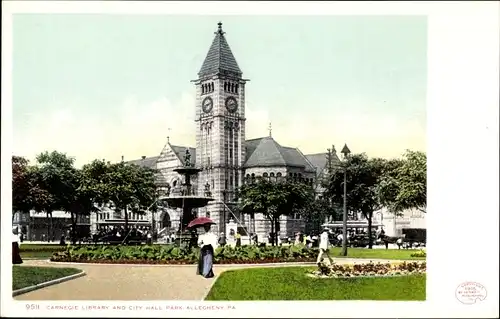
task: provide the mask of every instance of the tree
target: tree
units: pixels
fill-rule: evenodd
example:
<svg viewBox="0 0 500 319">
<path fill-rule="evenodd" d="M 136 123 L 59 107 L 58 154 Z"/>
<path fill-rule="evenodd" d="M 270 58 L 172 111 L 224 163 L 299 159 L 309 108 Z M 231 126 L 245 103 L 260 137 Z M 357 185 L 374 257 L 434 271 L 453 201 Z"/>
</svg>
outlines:
<svg viewBox="0 0 500 319">
<path fill-rule="evenodd" d="M 271 223 L 271 232 L 274 236 L 273 241 L 273 246 L 277 241 L 277 231 L 279 228 L 279 223 L 281 215 L 290 215 L 306 207 L 314 198 L 314 194 L 311 187 L 304 183 L 288 180 L 281 182 L 273 182 L 266 179 L 259 179 L 252 183 L 248 183 L 243 185 L 239 188 L 237 193 L 239 201 L 238 205 L 241 210 L 246 212 L 251 211 L 255 213 L 262 213 Z"/>
<path fill-rule="evenodd" d="M 72 229 L 72 238 L 75 243 L 77 236 L 76 232 L 77 226 L 77 221 L 79 216 L 88 216 L 93 212 L 99 211 L 97 205 L 105 203 L 108 201 L 105 193 L 106 187 L 105 182 L 105 178 L 107 171 L 107 166 L 105 162 L 100 160 L 94 160 L 93 162 L 84 165 L 81 169 L 76 171 L 75 175 L 77 183 L 76 188 L 71 199 L 67 204 L 66 210 L 71 213 Z"/>
<path fill-rule="evenodd" d="M 30 191 L 33 186 L 30 174 L 30 169 L 28 165 L 29 162 L 25 158 L 17 156 L 12 156 L 12 216 L 13 219 L 16 212 L 29 213 L 32 208 L 34 204 L 31 199 Z"/>
<path fill-rule="evenodd" d="M 342 217 L 341 211 L 333 204 L 329 198 L 322 195 L 319 195 L 312 201 L 307 209 L 308 213 L 304 215 L 306 223 L 310 228 L 312 230 L 319 230 L 327 218 L 331 217 L 335 220 L 340 220 Z"/>
<path fill-rule="evenodd" d="M 68 157 L 66 154 L 55 151 L 50 152 L 43 152 L 37 156 L 38 167 L 33 172 L 36 182 L 40 186 L 43 191 L 39 199 L 35 206 L 37 210 L 46 212 L 49 226 L 47 235 L 49 241 L 54 236 L 52 228 L 52 213 L 54 210 L 67 208 L 69 204 L 74 197 L 75 190 L 77 186 L 76 174 L 76 170 L 73 165 L 75 159 Z"/>
<path fill-rule="evenodd" d="M 344 180 L 344 169 L 346 169 L 347 189 L 347 209 L 355 213 L 361 213 L 368 220 L 368 226 L 369 248 L 372 249 L 372 223 L 373 213 L 381 208 L 381 204 L 378 195 L 378 187 L 386 161 L 378 158 L 370 159 L 364 154 L 355 154 L 347 158 L 347 162 L 345 162 L 339 167 L 333 171 L 326 185 L 326 195 L 336 204 L 340 206 L 343 205 L 344 197 L 344 190 L 343 186 Z"/>
<path fill-rule="evenodd" d="M 382 204 L 387 207 L 396 214 L 401 214 L 404 210 L 411 209 L 416 209 L 426 213 L 426 154 L 422 152 L 406 150 L 403 160 L 397 160 L 389 161 L 382 179 L 379 186 L 378 193 Z"/>
<path fill-rule="evenodd" d="M 155 205 L 157 198 L 157 194 L 155 182 L 155 171 L 151 169 L 132 164 L 121 163 L 110 164 L 106 170 L 106 174 L 103 180 L 103 184 L 104 189 L 101 196 L 111 201 L 114 205 L 117 211 L 124 211 L 125 217 L 125 228 L 128 229 L 129 217 L 129 212 L 140 213 L 145 213 L 145 210 Z"/>
</svg>

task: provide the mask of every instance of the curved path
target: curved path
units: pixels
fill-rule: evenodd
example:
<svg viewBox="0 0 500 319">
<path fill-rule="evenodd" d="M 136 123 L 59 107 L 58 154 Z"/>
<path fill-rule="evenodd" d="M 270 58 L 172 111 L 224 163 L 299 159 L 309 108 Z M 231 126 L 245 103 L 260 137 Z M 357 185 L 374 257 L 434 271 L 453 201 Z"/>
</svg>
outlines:
<svg viewBox="0 0 500 319">
<path fill-rule="evenodd" d="M 85 276 L 14 297 L 17 300 L 202 300 L 206 295 L 219 275 L 226 270 L 254 267 L 311 266 L 315 263 L 300 263 L 245 265 L 214 265 L 214 270 L 216 277 L 209 279 L 196 275 L 196 265 L 141 265 L 58 263 L 52 263 L 47 260 L 26 260 L 21 266 L 35 266 L 68 267 L 82 269 L 86 272 Z M 340 264 L 366 262 L 370 260 L 364 259 L 335 258 L 335 262 Z M 375 262 L 387 262 L 388 260 L 369 259 Z"/>
</svg>

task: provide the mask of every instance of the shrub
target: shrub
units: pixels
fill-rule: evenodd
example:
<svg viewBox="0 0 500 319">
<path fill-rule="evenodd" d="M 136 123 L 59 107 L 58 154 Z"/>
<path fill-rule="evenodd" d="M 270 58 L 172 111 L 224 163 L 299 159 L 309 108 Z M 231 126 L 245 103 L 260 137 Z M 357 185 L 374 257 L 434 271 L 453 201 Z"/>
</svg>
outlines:
<svg viewBox="0 0 500 319">
<path fill-rule="evenodd" d="M 62 262 L 91 262 L 114 263 L 153 263 L 176 264 L 192 264 L 197 262 L 199 257 L 199 248 L 181 248 L 170 245 L 161 245 L 123 246 L 96 245 L 92 246 L 68 246 L 66 250 L 61 252 L 55 252 L 51 258 L 51 261 Z M 318 250 L 314 248 L 308 248 L 301 246 L 267 246 L 263 247 L 251 246 L 246 246 L 236 247 L 226 246 L 217 248 L 214 253 L 214 263 L 218 264 L 237 263 L 257 263 L 276 262 L 299 261 L 314 261 L 318 255 Z"/>
<path fill-rule="evenodd" d="M 426 251 L 422 250 L 419 251 L 414 253 L 413 253 L 409 256 L 413 257 L 426 257 Z"/>
</svg>

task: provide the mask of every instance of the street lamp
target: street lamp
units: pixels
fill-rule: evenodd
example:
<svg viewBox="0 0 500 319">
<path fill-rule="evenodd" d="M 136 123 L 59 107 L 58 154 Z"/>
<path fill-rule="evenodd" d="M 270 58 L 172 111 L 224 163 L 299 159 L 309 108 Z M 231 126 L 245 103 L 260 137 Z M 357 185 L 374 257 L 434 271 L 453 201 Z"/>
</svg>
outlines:
<svg viewBox="0 0 500 319">
<path fill-rule="evenodd" d="M 344 187 L 343 210 L 343 228 L 342 249 L 342 256 L 347 256 L 347 160 L 348 156 L 351 152 L 347 146 L 346 144 L 345 144 L 341 152 L 343 155 L 344 163 L 343 168 L 344 166 Z"/>
<path fill-rule="evenodd" d="M 226 207 L 227 195 L 227 191 L 225 188 L 223 191 L 222 189 L 223 199 L 223 231 L 225 235 L 226 233 L 226 222 L 227 224 L 226 215 Z"/>
</svg>

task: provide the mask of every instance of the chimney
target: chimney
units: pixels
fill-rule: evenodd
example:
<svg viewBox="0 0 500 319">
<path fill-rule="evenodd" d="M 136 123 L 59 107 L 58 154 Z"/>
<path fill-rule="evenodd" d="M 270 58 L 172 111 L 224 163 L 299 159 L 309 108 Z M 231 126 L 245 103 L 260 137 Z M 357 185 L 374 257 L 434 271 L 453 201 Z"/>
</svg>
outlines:
<svg viewBox="0 0 500 319">
<path fill-rule="evenodd" d="M 122 163 L 124 160 L 124 156 L 122 154 L 121 159 Z"/>
<path fill-rule="evenodd" d="M 141 156 L 142 160 L 146 159 L 146 156 Z"/>
</svg>

